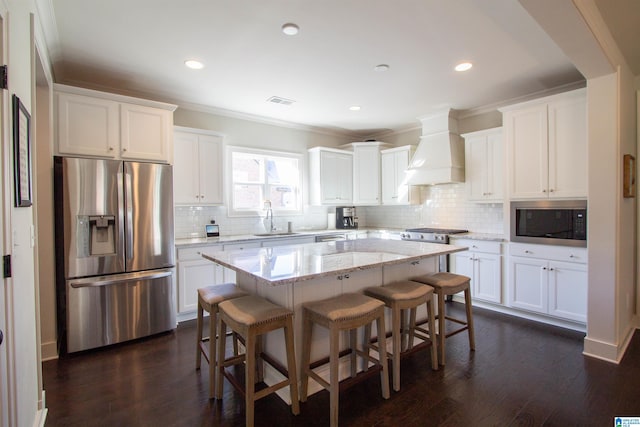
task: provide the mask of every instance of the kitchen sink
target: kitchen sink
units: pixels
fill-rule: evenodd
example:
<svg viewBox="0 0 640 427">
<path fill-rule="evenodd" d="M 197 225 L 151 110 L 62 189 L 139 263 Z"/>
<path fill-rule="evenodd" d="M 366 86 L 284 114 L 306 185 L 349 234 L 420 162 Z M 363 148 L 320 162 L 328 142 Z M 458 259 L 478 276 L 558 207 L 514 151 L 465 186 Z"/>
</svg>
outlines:
<svg viewBox="0 0 640 427">
<path fill-rule="evenodd" d="M 275 236 L 280 236 L 295 235 L 300 233 L 292 232 L 273 232 L 271 233 L 262 233 L 254 234 L 254 236 L 262 237 Z"/>
</svg>

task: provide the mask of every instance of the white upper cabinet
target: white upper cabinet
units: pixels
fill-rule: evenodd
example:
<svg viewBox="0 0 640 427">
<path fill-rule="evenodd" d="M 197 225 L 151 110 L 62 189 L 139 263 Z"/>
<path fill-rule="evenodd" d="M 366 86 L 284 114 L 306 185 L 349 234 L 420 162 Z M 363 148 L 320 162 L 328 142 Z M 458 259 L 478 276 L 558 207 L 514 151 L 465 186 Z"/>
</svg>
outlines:
<svg viewBox="0 0 640 427">
<path fill-rule="evenodd" d="M 587 182 L 586 93 L 585 88 L 516 105 L 502 108 L 507 156 L 509 196 L 513 199 L 576 198 L 587 197 Z"/>
<path fill-rule="evenodd" d="M 75 155 L 122 159 L 153 161 L 171 163 L 173 114 L 176 105 L 167 104 L 55 84 L 57 103 L 57 155 Z"/>
<path fill-rule="evenodd" d="M 377 142 L 364 142 L 362 143 L 354 143 L 348 144 L 352 147 L 353 153 L 353 181 L 354 185 L 353 198 L 354 205 L 378 205 L 381 203 L 380 186 L 380 148 L 385 144 Z"/>
<path fill-rule="evenodd" d="M 188 128 L 176 127 L 174 135 L 174 203 L 181 205 L 216 205 L 223 204 L 223 137 L 215 133 Z"/>
<path fill-rule="evenodd" d="M 170 162 L 171 158 L 170 148 L 172 148 L 170 143 L 173 124 L 172 112 L 165 110 L 140 105 L 120 103 L 120 156 L 124 159 L 155 160 L 161 162 Z"/>
<path fill-rule="evenodd" d="M 381 197 L 383 205 L 407 205 L 419 202 L 419 187 L 407 185 L 406 170 L 415 150 L 415 146 L 408 145 L 405 146 L 381 150 Z"/>
<path fill-rule="evenodd" d="M 336 149 L 325 147 L 314 147 L 309 150 L 310 180 L 310 203 L 314 205 L 322 205 L 327 204 L 332 205 L 353 204 L 353 153 L 349 151 Z"/>
<path fill-rule="evenodd" d="M 502 128 L 494 128 L 462 135 L 465 140 L 465 165 L 466 183 L 469 200 L 480 202 L 502 202 L 504 181 L 503 176 L 503 147 Z"/>
</svg>

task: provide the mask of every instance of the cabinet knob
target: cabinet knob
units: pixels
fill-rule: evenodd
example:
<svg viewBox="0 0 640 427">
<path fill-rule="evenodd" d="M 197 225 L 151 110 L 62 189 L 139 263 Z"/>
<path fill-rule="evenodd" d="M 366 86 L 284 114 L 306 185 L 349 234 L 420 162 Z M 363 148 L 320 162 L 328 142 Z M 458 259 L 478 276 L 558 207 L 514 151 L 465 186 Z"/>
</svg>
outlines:
<svg viewBox="0 0 640 427">
<path fill-rule="evenodd" d="M 549 192 L 554 192 L 554 189 L 549 189 Z"/>
<path fill-rule="evenodd" d="M 549 268 L 549 271 L 554 271 L 554 268 Z"/>
<path fill-rule="evenodd" d="M 107 149 L 110 151 L 114 151 L 114 147 L 111 146 Z"/>
<path fill-rule="evenodd" d="M 525 250 L 524 253 L 528 254 L 532 254 L 532 252 L 528 250 Z"/>
<path fill-rule="evenodd" d="M 548 191 L 545 189 L 543 189 L 542 192 L 545 193 Z"/>
<path fill-rule="evenodd" d="M 576 258 L 576 256 L 572 254 L 571 255 L 570 253 L 569 258 Z"/>
<path fill-rule="evenodd" d="M 123 148 L 122 151 L 125 152 L 127 151 L 127 148 Z"/>
<path fill-rule="evenodd" d="M 547 270 L 547 267 L 542 267 L 542 270 Z"/>
</svg>

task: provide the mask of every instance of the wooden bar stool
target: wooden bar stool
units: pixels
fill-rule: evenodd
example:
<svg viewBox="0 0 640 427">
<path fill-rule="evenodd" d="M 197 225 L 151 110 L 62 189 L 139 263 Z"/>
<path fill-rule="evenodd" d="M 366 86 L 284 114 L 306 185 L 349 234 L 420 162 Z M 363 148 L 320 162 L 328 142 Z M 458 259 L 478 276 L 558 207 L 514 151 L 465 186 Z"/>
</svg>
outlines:
<svg viewBox="0 0 640 427">
<path fill-rule="evenodd" d="M 197 339 L 196 370 L 200 369 L 201 363 L 201 357 L 203 354 L 209 365 L 209 399 L 213 398 L 215 394 L 215 384 L 216 362 L 217 358 L 216 351 L 216 321 L 218 310 L 218 304 L 223 301 L 247 295 L 249 294 L 242 290 L 232 283 L 215 285 L 204 287 L 198 289 L 197 325 Z M 208 312 L 210 316 L 209 336 L 203 339 L 203 314 L 204 310 Z M 237 341 L 234 337 L 234 355 L 238 353 Z M 205 344 L 208 340 L 209 344 L 207 351 Z"/>
<path fill-rule="evenodd" d="M 218 305 L 219 311 L 219 325 L 218 332 L 219 336 L 225 336 L 227 326 L 244 339 L 246 351 L 244 355 L 238 355 L 228 358 L 224 358 L 226 340 L 218 340 L 218 350 L 219 358 L 216 396 L 219 400 L 222 396 L 223 376 L 245 396 L 246 416 L 246 426 L 254 426 L 254 405 L 255 401 L 289 385 L 292 410 L 293 415 L 299 414 L 299 400 L 297 374 L 295 360 L 293 325 L 293 311 L 272 303 L 258 296 L 250 295 L 222 302 Z M 262 335 L 281 328 L 284 332 L 287 358 L 286 376 L 285 380 L 258 391 L 255 390 L 256 376 L 256 365 L 259 358 L 266 361 L 261 355 L 262 349 L 261 341 Z M 231 373 L 226 371 L 227 366 L 239 364 L 245 362 L 245 383 L 244 388 L 235 379 Z"/>
<path fill-rule="evenodd" d="M 351 366 L 351 378 L 355 380 L 357 373 L 357 355 L 366 361 L 366 366 L 370 363 L 375 364 L 367 372 L 358 379 L 368 378 L 369 374 L 381 371 L 381 385 L 383 398 L 388 399 L 390 395 L 388 373 L 385 334 L 381 335 L 379 341 L 380 350 L 377 360 L 370 355 L 371 346 L 369 342 L 364 341 L 362 350 L 357 350 L 357 328 L 364 326 L 376 320 L 378 330 L 384 330 L 384 302 L 361 294 L 347 293 L 332 298 L 303 304 L 303 337 L 302 358 L 301 401 L 306 401 L 307 397 L 309 376 L 330 392 L 330 426 L 338 426 L 339 382 L 339 340 L 341 331 L 350 331 Z M 312 332 L 314 323 L 329 330 L 329 364 L 330 368 L 329 383 L 313 371 L 310 361 L 312 338 Z"/>
<path fill-rule="evenodd" d="M 440 364 L 445 366 L 445 339 L 466 330 L 468 331 L 469 346 L 471 350 L 475 350 L 475 346 L 470 287 L 470 278 L 466 276 L 447 272 L 440 272 L 414 278 L 412 280 L 432 286 L 436 295 L 438 296 L 438 312 L 437 316 L 438 322 L 438 330 L 440 358 Z M 466 314 L 466 321 L 448 316 L 446 316 L 445 307 L 445 300 L 446 296 L 455 294 L 464 290 Z M 448 333 L 445 330 L 445 319 L 463 325 L 462 327 Z"/>
<path fill-rule="evenodd" d="M 429 341 L 431 345 L 431 352 L 432 370 L 438 370 L 437 342 L 433 333 L 428 331 L 428 337 L 424 335 L 427 331 L 423 329 L 418 329 L 422 334 L 416 334 L 415 330 L 416 326 L 415 319 L 417 307 L 422 304 L 426 304 L 429 325 L 435 325 L 435 318 L 433 302 L 434 289 L 430 286 L 411 281 L 401 281 L 382 286 L 369 287 L 364 290 L 364 294 L 380 300 L 391 309 L 392 317 L 392 352 L 391 356 L 392 362 L 393 390 L 400 391 L 400 361 L 402 353 L 413 349 L 414 335 L 425 341 Z M 403 314 L 410 310 L 410 321 L 407 327 Z M 365 338 L 370 339 L 370 326 L 366 326 Z M 378 330 L 378 337 L 385 334 L 385 330 Z"/>
</svg>

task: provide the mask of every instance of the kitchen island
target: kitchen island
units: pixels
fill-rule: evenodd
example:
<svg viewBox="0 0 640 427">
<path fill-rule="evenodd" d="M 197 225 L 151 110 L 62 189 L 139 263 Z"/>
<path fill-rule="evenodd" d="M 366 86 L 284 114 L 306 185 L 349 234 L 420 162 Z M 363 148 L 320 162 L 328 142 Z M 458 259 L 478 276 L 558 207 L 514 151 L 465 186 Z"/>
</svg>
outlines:
<svg viewBox="0 0 640 427">
<path fill-rule="evenodd" d="M 294 337 L 296 344 L 296 360 L 299 368 L 302 339 L 302 303 L 332 297 L 349 292 L 359 292 L 366 287 L 386 284 L 437 271 L 439 256 L 466 250 L 466 247 L 443 244 L 375 239 L 358 239 L 286 246 L 255 248 L 233 251 L 212 251 L 201 254 L 204 258 L 236 271 L 236 283 L 243 289 L 294 311 Z M 281 331 L 276 331 L 266 336 L 265 351 L 284 366 L 286 359 L 284 339 Z M 319 328 L 314 334 L 311 352 L 311 361 L 328 356 L 328 332 Z M 266 369 L 264 381 L 268 384 L 277 382 L 282 378 L 276 370 Z M 308 393 L 313 393 L 320 390 L 320 386 L 311 380 Z M 341 379 L 348 376 L 347 360 L 340 369 Z M 387 330 L 390 330 L 390 316 L 386 317 Z M 326 372 L 319 371 L 320 375 L 328 378 L 328 366 Z M 286 400 L 288 393 L 286 389 L 280 396 Z"/>
</svg>

